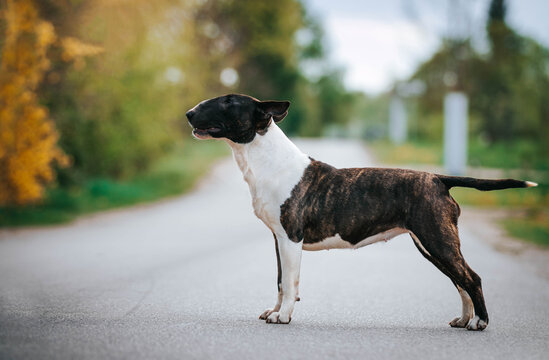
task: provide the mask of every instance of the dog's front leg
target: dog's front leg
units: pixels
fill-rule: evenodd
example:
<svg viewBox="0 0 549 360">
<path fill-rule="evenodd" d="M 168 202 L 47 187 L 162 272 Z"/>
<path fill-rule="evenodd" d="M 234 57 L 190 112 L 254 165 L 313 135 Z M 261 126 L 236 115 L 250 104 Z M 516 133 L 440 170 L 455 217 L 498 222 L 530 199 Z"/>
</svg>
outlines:
<svg viewBox="0 0 549 360">
<path fill-rule="evenodd" d="M 297 243 L 290 240 L 286 235 L 275 234 L 277 252 L 277 256 L 279 268 L 279 295 L 277 305 L 270 314 L 266 318 L 266 323 L 281 323 L 286 324 L 291 321 L 291 317 L 295 303 L 298 297 L 298 292 L 300 268 L 302 249 L 302 242 Z"/>
<path fill-rule="evenodd" d="M 277 262 L 277 288 L 278 292 L 277 301 L 275 305 L 272 309 L 266 309 L 259 317 L 260 320 L 265 320 L 274 312 L 278 312 L 280 309 L 282 301 L 281 273 L 282 271 L 281 266 L 280 253 L 278 245 L 278 241 L 276 236 L 273 232 L 273 236 L 275 241 L 275 247 Z"/>
</svg>

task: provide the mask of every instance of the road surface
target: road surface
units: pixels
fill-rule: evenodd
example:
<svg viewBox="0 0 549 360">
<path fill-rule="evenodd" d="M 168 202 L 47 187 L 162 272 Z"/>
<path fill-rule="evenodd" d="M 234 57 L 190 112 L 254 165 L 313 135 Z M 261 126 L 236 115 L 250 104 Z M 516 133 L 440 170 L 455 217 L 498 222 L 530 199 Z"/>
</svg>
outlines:
<svg viewBox="0 0 549 360">
<path fill-rule="evenodd" d="M 469 263 L 482 277 L 491 324 L 483 333 L 450 328 L 447 323 L 461 312 L 460 297 L 450 281 L 420 255 L 407 234 L 357 250 L 337 250 L 303 253 L 300 296 L 290 325 L 271 325 L 257 319 L 263 310 L 274 305 L 276 294 L 276 263 L 272 236 L 262 223 L 253 216 L 249 191 L 232 159 L 220 163 L 195 191 L 187 195 L 160 203 L 86 217 L 69 225 L 45 228 L 0 231 L 0 359 L 301 359 L 305 358 L 438 359 L 547 359 L 549 352 L 549 281 L 510 255 L 497 252 L 472 231 L 482 222 L 464 219 L 460 225 L 463 252 Z M 300 141 L 299 145 L 312 156 L 341 167 L 370 165 L 372 161 L 358 142 L 325 141 Z"/>
</svg>

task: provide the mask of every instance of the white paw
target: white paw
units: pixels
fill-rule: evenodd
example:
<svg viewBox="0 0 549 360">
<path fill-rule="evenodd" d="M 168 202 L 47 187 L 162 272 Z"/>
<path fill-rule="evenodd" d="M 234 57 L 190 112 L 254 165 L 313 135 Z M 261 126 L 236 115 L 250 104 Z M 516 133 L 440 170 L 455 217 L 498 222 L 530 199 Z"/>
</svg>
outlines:
<svg viewBox="0 0 549 360">
<path fill-rule="evenodd" d="M 479 316 L 474 316 L 469 322 L 466 327 L 468 331 L 469 330 L 480 331 L 485 329 L 487 327 L 487 323 L 483 320 L 480 319 Z"/>
<path fill-rule="evenodd" d="M 465 328 L 471 319 L 468 317 L 456 317 L 456 318 L 452 320 L 449 324 L 452 327 L 461 328 Z"/>
<path fill-rule="evenodd" d="M 266 322 L 269 323 L 282 324 L 286 324 L 290 323 L 292 317 L 288 314 L 282 314 L 279 312 L 273 312 L 267 317 Z"/>
</svg>

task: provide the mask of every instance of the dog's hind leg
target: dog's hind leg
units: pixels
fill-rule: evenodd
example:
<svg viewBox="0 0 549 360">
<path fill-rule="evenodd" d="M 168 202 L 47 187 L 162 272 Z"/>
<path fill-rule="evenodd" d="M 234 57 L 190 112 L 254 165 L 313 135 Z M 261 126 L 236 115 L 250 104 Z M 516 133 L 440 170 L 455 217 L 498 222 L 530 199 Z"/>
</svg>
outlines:
<svg viewBox="0 0 549 360">
<path fill-rule="evenodd" d="M 414 229 L 414 241 L 421 253 L 450 278 L 459 291 L 462 301 L 462 317 L 451 321 L 450 325 L 456 327 L 465 327 L 469 330 L 484 330 L 488 324 L 488 315 L 485 306 L 480 277 L 471 269 L 464 259 L 460 250 L 460 245 L 457 226 L 453 224 L 447 224 L 445 228 L 433 232 L 433 228 L 429 229 Z M 472 313 L 469 298 L 473 305 L 475 316 L 471 318 Z"/>
<path fill-rule="evenodd" d="M 280 308 L 276 311 L 272 311 L 266 318 L 266 323 L 277 323 L 286 324 L 290 322 L 295 303 L 298 299 L 298 292 L 300 268 L 302 249 L 302 242 L 297 243 L 292 241 L 285 235 L 276 234 L 279 263 L 280 285 L 279 297 L 281 297 Z"/>
<path fill-rule="evenodd" d="M 277 301 L 275 305 L 272 309 L 266 309 L 259 317 L 260 320 L 265 320 L 274 312 L 278 312 L 282 303 L 282 299 L 281 276 L 281 266 L 280 253 L 278 245 L 278 241 L 276 236 L 273 232 L 273 236 L 275 241 L 275 248 L 277 260 L 277 268 L 278 272 L 277 279 L 277 286 L 278 294 Z"/>
<path fill-rule="evenodd" d="M 468 293 L 458 285 L 454 284 L 458 290 L 461 297 L 462 303 L 462 313 L 461 317 L 457 317 L 451 321 L 450 320 L 449 326 L 454 327 L 463 328 L 467 326 L 470 321 L 474 316 L 474 308 L 472 300 Z"/>
<path fill-rule="evenodd" d="M 464 328 L 468 323 L 474 316 L 474 310 L 473 303 L 468 293 L 455 283 L 450 274 L 442 265 L 440 262 L 439 262 L 428 253 L 414 233 L 410 233 L 415 245 L 422 255 L 434 265 L 442 272 L 449 277 L 459 293 L 462 301 L 462 313 L 461 317 L 456 317 L 448 324 L 452 327 Z"/>
<path fill-rule="evenodd" d="M 481 283 L 481 279 L 469 266 L 461 256 L 461 260 L 450 270 L 459 277 L 456 281 L 459 286 L 469 295 L 473 303 L 475 315 L 468 323 L 465 327 L 469 330 L 483 330 L 487 327 L 489 320 L 485 304 Z M 462 272 L 464 268 L 466 272 Z"/>
</svg>

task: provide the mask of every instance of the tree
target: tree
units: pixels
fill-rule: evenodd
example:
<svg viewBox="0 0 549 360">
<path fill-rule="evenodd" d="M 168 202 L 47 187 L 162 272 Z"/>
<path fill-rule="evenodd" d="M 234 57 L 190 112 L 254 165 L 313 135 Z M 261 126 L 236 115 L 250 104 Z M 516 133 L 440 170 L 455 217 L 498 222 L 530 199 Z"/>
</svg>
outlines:
<svg viewBox="0 0 549 360">
<path fill-rule="evenodd" d="M 490 142 L 503 142 L 521 139 L 532 141 L 538 144 L 546 144 L 544 132 L 539 129 L 549 129 L 549 77 L 546 70 L 549 63 L 549 51 L 532 39 L 517 34 L 505 21 L 507 8 L 504 0 L 493 0 L 490 6 L 486 28 L 491 50 L 485 54 L 476 53 L 468 42 L 444 41 L 442 46 L 432 57 L 418 68 L 412 79 L 420 79 L 426 83 L 426 92 L 419 99 L 420 106 L 418 124 L 420 136 L 439 139 L 441 131 L 442 96 L 447 90 L 457 88 L 469 94 L 472 123 L 471 129 Z"/>
<path fill-rule="evenodd" d="M 302 3 L 296 0 L 283 0 L 274 2 L 267 0 L 250 1 L 229 0 L 221 2 L 207 2 L 196 14 L 197 27 L 215 31 L 208 31 L 196 41 L 204 44 L 206 55 L 211 60 L 220 44 L 226 44 L 224 53 L 213 59 L 221 68 L 228 67 L 235 68 L 239 76 L 239 83 L 229 90 L 243 92 L 261 99 L 286 99 L 292 102 L 291 110 L 285 120 L 281 125 L 287 133 L 314 136 L 321 135 L 325 125 L 336 122 L 344 123 L 350 118 L 350 97 L 343 85 L 341 73 L 324 63 L 325 59 L 322 29 L 318 22 L 308 14 Z M 307 66 L 316 66 L 321 69 L 321 75 L 314 79 L 307 78 L 302 69 Z M 301 34 L 305 34 L 306 41 L 301 43 L 295 39 Z"/>
<path fill-rule="evenodd" d="M 118 179 L 130 177 L 147 170 L 151 163 L 166 154 L 183 135 L 178 132 L 184 116 L 184 110 L 205 96 L 205 76 L 211 76 L 207 62 L 200 58 L 195 50 L 198 45 L 193 42 L 194 22 L 189 18 L 197 5 L 169 0 L 125 0 L 113 2 L 94 0 L 83 0 L 71 2 L 48 0 L 43 12 L 52 18 L 67 38 L 81 38 L 100 45 L 105 51 L 100 55 L 88 60 L 81 59 L 70 64 L 60 61 L 56 62 L 49 75 L 47 84 L 42 88 L 44 101 L 50 109 L 61 134 L 60 146 L 73 157 L 73 167 L 60 172 L 60 180 L 64 186 L 79 184 L 92 177 L 102 177 Z"/>
<path fill-rule="evenodd" d="M 490 140 L 510 140 L 516 133 L 517 112 L 513 105 L 513 82 L 520 81 L 521 64 L 518 58 L 518 52 L 522 42 L 520 38 L 505 22 L 507 8 L 504 0 L 492 0 L 490 6 L 487 27 L 488 38 L 491 46 L 491 51 L 488 61 L 479 65 L 481 84 L 477 85 L 478 90 L 485 90 L 485 95 L 480 94 L 479 100 L 473 100 L 473 106 L 476 106 L 484 119 L 482 129 Z"/>
<path fill-rule="evenodd" d="M 542 113 L 546 107 L 546 95 L 549 90 L 547 86 L 548 77 L 545 68 L 548 61 L 547 50 L 531 39 L 517 34 L 505 21 L 507 11 L 506 2 L 502 0 L 492 0 L 489 10 L 489 16 L 487 24 L 487 32 L 491 50 L 486 59 L 477 61 L 472 78 L 472 86 L 471 107 L 481 115 L 481 130 L 490 141 L 509 141 L 521 137 L 536 138 L 544 117 Z"/>
<path fill-rule="evenodd" d="M 48 50 L 57 38 L 52 24 L 40 19 L 36 8 L 31 0 L 8 0 L 3 11 L 5 22 L 5 38 L 2 49 L 2 57 L 0 67 L 0 205 L 18 205 L 37 201 L 42 197 L 45 185 L 54 179 L 53 164 L 68 165 L 68 158 L 57 146 L 58 134 L 46 108 L 40 104 L 36 92 L 37 88 L 50 65 L 47 55 Z"/>
</svg>

